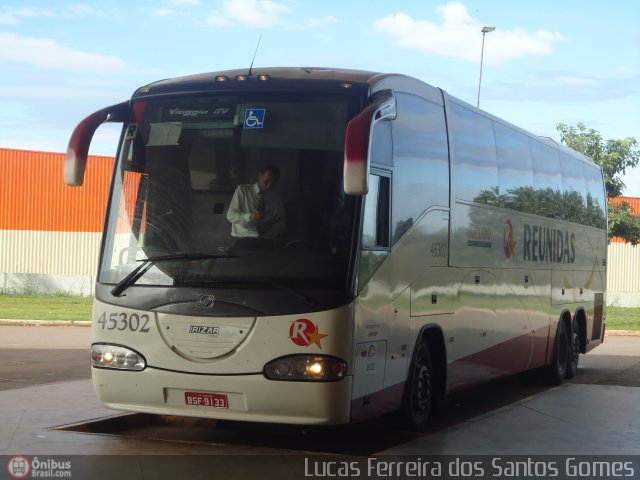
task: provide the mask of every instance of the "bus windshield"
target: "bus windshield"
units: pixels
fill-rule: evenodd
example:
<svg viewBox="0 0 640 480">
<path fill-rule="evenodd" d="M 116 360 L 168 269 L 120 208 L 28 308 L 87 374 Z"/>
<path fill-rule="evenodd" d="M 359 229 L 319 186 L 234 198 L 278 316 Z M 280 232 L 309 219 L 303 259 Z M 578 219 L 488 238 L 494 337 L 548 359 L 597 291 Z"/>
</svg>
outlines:
<svg viewBox="0 0 640 480">
<path fill-rule="evenodd" d="M 232 96 L 168 97 L 143 99 L 133 104 L 118 157 L 99 274 L 99 283 L 119 285 L 118 293 L 131 284 L 173 287 L 275 284 L 289 288 L 344 290 L 349 287 L 357 202 L 355 198 L 344 194 L 342 176 L 345 127 L 358 105 L 347 97 L 307 96 L 301 97 L 258 94 Z M 272 186 L 263 197 L 259 179 L 266 169 L 272 180 Z M 251 218 L 256 210 L 262 214 Z"/>
</svg>

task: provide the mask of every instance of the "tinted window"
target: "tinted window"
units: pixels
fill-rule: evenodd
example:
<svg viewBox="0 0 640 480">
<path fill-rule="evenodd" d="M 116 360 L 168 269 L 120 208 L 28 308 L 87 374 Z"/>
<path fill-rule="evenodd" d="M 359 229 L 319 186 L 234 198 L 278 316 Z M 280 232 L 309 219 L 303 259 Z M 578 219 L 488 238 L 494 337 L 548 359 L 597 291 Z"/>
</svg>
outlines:
<svg viewBox="0 0 640 480">
<path fill-rule="evenodd" d="M 539 141 L 533 141 L 531 145 L 533 160 L 534 186 L 537 190 L 543 190 L 550 189 L 551 191 L 558 192 L 562 191 L 561 171 L 559 162 L 558 153 L 554 148 Z"/>
<path fill-rule="evenodd" d="M 578 223 L 584 222 L 585 204 L 585 183 L 583 169 L 583 162 L 567 154 L 561 153 L 559 156 L 562 176 L 563 190 L 563 219 Z"/>
<path fill-rule="evenodd" d="M 196 288 L 207 285 L 230 283 L 241 288 L 255 288 L 256 282 L 286 284 L 293 287 L 344 290 L 350 281 L 351 255 L 354 239 L 358 198 L 343 193 L 342 184 L 344 132 L 349 118 L 357 109 L 357 99 L 305 94 L 302 98 L 290 93 L 284 96 L 260 94 L 155 98 L 139 102 L 127 127 L 130 137 L 126 138 L 117 164 L 99 279 L 101 283 L 116 284 L 141 265 L 140 260 L 151 257 L 168 257 L 142 273 L 135 283 L 141 285 Z M 281 171 L 275 186 L 265 194 L 262 207 L 256 189 L 260 170 L 269 163 Z M 263 209 L 263 220 L 251 219 L 251 214 Z M 281 312 L 292 307 L 278 304 L 272 312 Z"/>
<path fill-rule="evenodd" d="M 601 228 L 606 228 L 605 205 L 605 196 L 601 170 L 595 166 L 584 163 L 583 168 L 585 181 L 586 199 L 586 219 L 585 223 Z"/>
<path fill-rule="evenodd" d="M 454 133 L 456 198 L 597 227 L 606 228 L 603 187 L 599 169 L 544 142 L 508 126 L 491 120 L 454 103 L 452 107 L 452 128 Z M 495 175 L 491 139 L 495 134 L 495 150 L 497 154 L 497 173 Z"/>
<path fill-rule="evenodd" d="M 379 121 L 374 126 L 372 137 L 371 152 L 371 160 L 372 164 L 393 165 L 393 150 L 391 126 L 392 122 L 388 121 Z"/>
<path fill-rule="evenodd" d="M 366 196 L 363 222 L 362 241 L 362 247 L 367 249 L 384 248 L 388 248 L 389 244 L 389 218 L 390 182 L 388 177 L 371 174 L 369 177 L 369 191 Z"/>
<path fill-rule="evenodd" d="M 454 151 L 456 198 L 465 200 L 482 202 L 483 196 L 487 190 L 497 190 L 499 183 L 496 150 L 493 123 L 490 119 L 459 105 L 452 103 L 451 109 L 452 115 L 452 127 Z"/>
<path fill-rule="evenodd" d="M 533 163 L 535 198 L 535 213 L 542 216 L 553 218 L 562 218 L 563 214 L 563 192 L 560 164 L 557 150 L 546 144 L 540 141 L 534 140 L 531 143 Z"/>
<path fill-rule="evenodd" d="M 449 169 L 447 136 L 443 107 L 416 96 L 396 93 L 398 113 L 397 119 L 391 122 L 393 131 L 394 177 L 393 219 L 392 234 L 394 244 L 403 235 L 427 208 L 437 205 L 449 206 Z"/>
<path fill-rule="evenodd" d="M 498 123 L 494 124 L 495 129 L 498 165 L 499 187 L 499 195 L 506 196 L 507 203 L 512 203 L 522 188 L 529 187 L 533 184 L 532 163 L 529 136 Z"/>
<path fill-rule="evenodd" d="M 369 190 L 364 200 L 365 204 L 363 216 L 363 222 L 360 258 L 358 266 L 358 290 L 362 289 L 380 265 L 384 262 L 389 250 L 389 227 L 390 177 L 371 173 L 369 177 Z"/>
</svg>

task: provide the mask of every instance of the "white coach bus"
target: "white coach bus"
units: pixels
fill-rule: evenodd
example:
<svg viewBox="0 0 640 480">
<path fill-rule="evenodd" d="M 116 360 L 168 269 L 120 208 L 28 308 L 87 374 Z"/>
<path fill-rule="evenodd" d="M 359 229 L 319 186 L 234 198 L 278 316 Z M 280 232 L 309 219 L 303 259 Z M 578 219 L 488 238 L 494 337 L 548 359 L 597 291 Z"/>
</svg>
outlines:
<svg viewBox="0 0 640 480">
<path fill-rule="evenodd" d="M 93 312 L 91 359 L 93 381 L 98 397 L 109 408 L 150 413 L 298 424 L 338 424 L 363 420 L 400 410 L 410 428 L 425 428 L 432 405 L 446 394 L 506 375 L 540 367 L 554 384 L 576 373 L 579 356 L 603 342 L 607 243 L 605 194 L 601 169 L 587 158 L 548 139 L 536 137 L 416 79 L 401 75 L 316 68 L 270 68 L 257 71 L 224 71 L 156 82 L 136 91 L 131 100 L 96 112 L 76 126 L 65 161 L 65 182 L 70 185 L 82 185 L 89 145 L 95 130 L 102 122 L 123 122 L 106 217 Z M 264 165 L 270 165 L 274 187 L 265 196 L 279 210 L 269 242 L 243 243 L 239 230 L 261 236 L 260 222 L 245 212 L 245 225 L 233 234 L 228 207 L 237 208 L 236 189 L 243 184 L 257 192 Z"/>
</svg>

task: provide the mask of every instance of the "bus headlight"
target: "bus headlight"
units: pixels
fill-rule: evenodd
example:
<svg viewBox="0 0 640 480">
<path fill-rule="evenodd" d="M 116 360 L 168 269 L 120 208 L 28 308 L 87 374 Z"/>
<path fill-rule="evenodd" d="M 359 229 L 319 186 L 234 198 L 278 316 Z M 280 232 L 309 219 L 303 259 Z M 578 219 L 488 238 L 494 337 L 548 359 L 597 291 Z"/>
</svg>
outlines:
<svg viewBox="0 0 640 480">
<path fill-rule="evenodd" d="M 146 366 L 146 361 L 142 355 L 130 349 L 121 346 L 105 344 L 93 344 L 91 348 L 91 365 L 94 367 L 123 370 L 142 371 Z"/>
<path fill-rule="evenodd" d="M 275 380 L 306 381 L 333 381 L 341 379 L 346 375 L 347 369 L 346 362 L 336 357 L 312 355 L 291 355 L 276 359 L 266 364 L 263 371 L 264 376 L 268 379 Z"/>
</svg>

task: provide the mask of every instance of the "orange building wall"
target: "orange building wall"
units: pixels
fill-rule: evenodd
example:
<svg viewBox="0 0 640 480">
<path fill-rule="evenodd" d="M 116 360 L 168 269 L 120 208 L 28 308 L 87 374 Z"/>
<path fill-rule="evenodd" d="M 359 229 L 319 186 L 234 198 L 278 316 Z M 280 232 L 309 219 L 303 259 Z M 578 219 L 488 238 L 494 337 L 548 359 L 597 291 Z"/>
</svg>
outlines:
<svg viewBox="0 0 640 480">
<path fill-rule="evenodd" d="M 89 156 L 83 187 L 70 187 L 65 185 L 63 180 L 64 162 L 64 154 L 0 148 L 0 230 L 21 230 L 71 232 L 102 232 L 104 217 L 114 159 L 106 156 Z"/>
<path fill-rule="evenodd" d="M 632 197 L 626 197 L 623 196 L 619 197 L 608 198 L 610 202 L 616 204 L 620 204 L 624 202 L 628 203 L 631 207 L 632 212 L 635 216 L 640 214 L 640 198 Z"/>
</svg>

